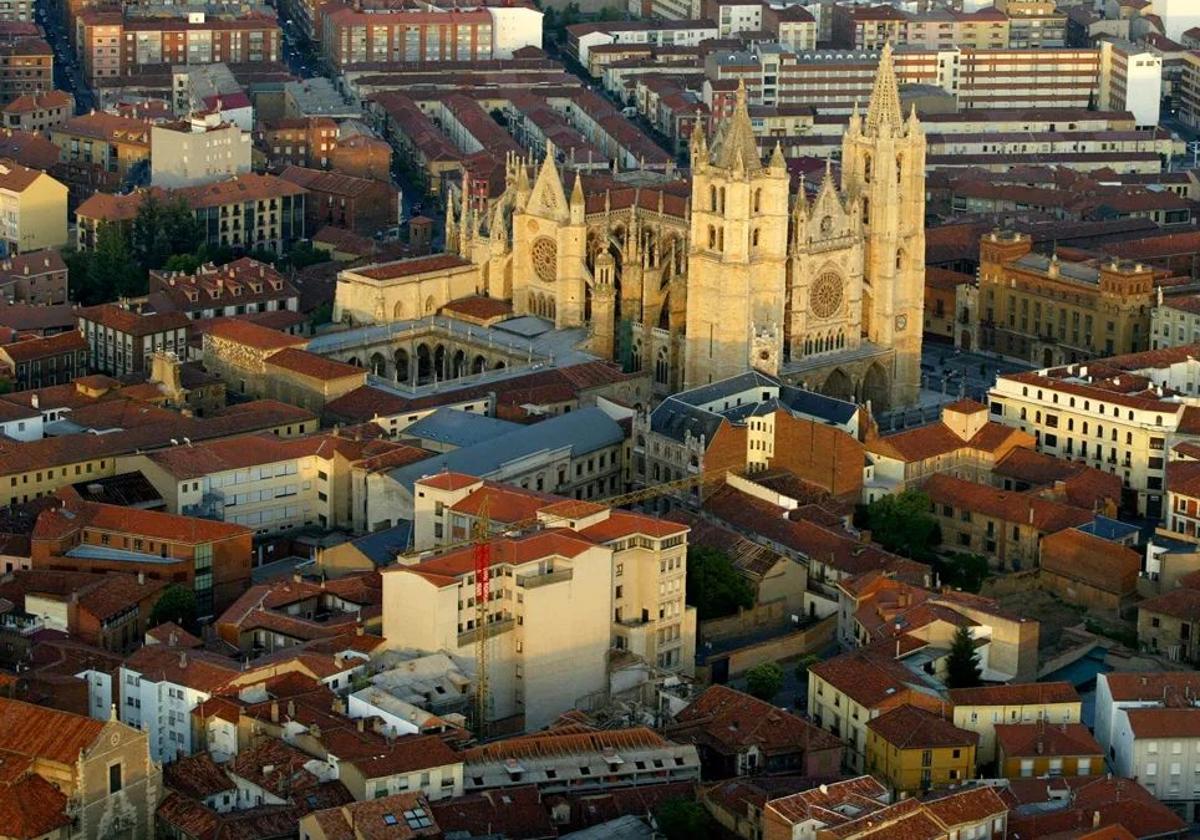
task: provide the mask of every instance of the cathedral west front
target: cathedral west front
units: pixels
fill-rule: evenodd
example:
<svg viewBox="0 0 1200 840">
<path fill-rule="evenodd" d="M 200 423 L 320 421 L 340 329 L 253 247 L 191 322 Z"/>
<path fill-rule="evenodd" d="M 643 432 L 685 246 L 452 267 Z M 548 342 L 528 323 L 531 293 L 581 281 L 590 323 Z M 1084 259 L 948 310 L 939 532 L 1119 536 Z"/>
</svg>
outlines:
<svg viewBox="0 0 1200 840">
<path fill-rule="evenodd" d="M 412 270 L 346 272 L 339 279 L 334 318 L 350 324 L 382 323 L 431 315 L 457 297 L 480 295 L 509 302 L 515 314 L 542 317 L 559 329 L 584 328 L 588 350 L 634 371 L 647 370 L 656 393 L 663 395 L 755 369 L 830 395 L 870 404 L 878 411 L 915 402 L 919 387 L 924 273 L 925 136 L 915 114 L 903 115 L 889 48 L 885 48 L 866 113 L 853 113 L 843 137 L 839 179 L 829 165 L 820 183 L 793 186 L 780 148 L 761 155 L 743 93 L 710 141 L 698 127 L 690 141 L 690 178 L 644 183 L 636 178 L 574 174 L 565 180 L 550 152 L 536 167 L 514 158 L 507 163 L 504 192 L 481 207 L 461 195 L 448 203 L 445 256 L 410 261 Z"/>
</svg>

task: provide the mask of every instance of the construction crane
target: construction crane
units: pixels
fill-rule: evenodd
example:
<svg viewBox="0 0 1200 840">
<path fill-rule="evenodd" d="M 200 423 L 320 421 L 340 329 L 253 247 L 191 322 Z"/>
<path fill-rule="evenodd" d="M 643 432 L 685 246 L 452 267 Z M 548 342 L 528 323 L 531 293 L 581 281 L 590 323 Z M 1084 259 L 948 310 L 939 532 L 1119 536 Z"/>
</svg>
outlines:
<svg viewBox="0 0 1200 840">
<path fill-rule="evenodd" d="M 489 674 L 488 623 L 490 619 L 490 570 L 492 558 L 491 545 L 492 538 L 489 499 L 485 496 L 474 519 L 471 539 L 436 547 L 440 553 L 469 545 L 473 548 L 476 650 L 475 727 L 477 739 L 484 740 L 486 732 L 490 697 Z M 723 481 L 728 470 L 708 472 L 701 471 L 683 478 L 657 484 L 637 490 L 594 500 L 610 507 L 618 507 L 660 497 L 681 489 L 689 489 Z M 570 515 L 536 516 L 510 523 L 505 529 L 505 535 L 517 536 L 551 524 L 555 519 L 566 520 Z"/>
</svg>

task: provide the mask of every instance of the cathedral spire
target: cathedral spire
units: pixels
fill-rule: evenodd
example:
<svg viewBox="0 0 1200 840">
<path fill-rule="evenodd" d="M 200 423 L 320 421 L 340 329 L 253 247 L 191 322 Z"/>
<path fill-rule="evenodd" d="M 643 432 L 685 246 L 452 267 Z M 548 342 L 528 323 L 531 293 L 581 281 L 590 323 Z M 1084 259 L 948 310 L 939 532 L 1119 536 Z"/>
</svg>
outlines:
<svg viewBox="0 0 1200 840">
<path fill-rule="evenodd" d="M 786 172 L 786 160 L 783 153 L 781 143 L 777 141 L 772 152 L 769 164 L 770 168 L 778 172 Z"/>
<path fill-rule="evenodd" d="M 574 183 L 569 201 L 571 221 L 576 224 L 583 224 L 585 216 L 585 200 L 582 185 L 581 175 L 578 170 L 576 170 Z"/>
<path fill-rule="evenodd" d="M 739 79 L 734 112 L 730 118 L 722 122 L 712 146 L 712 164 L 725 169 L 736 169 L 740 166 L 743 170 L 756 169 L 761 166 L 761 158 L 748 111 L 747 98 L 744 80 Z"/>
<path fill-rule="evenodd" d="M 899 129 L 903 120 L 895 71 L 891 44 L 887 41 L 881 50 L 880 59 L 866 118 L 866 127 L 868 132 L 877 135 L 882 131 L 888 129 Z"/>
</svg>

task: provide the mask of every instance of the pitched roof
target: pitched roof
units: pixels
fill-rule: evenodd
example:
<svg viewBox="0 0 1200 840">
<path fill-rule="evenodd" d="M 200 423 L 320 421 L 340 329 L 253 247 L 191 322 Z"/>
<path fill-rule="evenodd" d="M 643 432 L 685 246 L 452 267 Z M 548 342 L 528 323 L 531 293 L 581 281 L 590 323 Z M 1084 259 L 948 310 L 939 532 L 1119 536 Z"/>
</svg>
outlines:
<svg viewBox="0 0 1200 840">
<path fill-rule="evenodd" d="M 233 342 L 263 350 L 275 349 L 280 350 L 291 347 L 300 347 L 307 344 L 307 338 L 295 336 L 255 324 L 239 318 L 221 318 L 210 321 L 206 329 L 207 334 Z"/>
<path fill-rule="evenodd" d="M 1002 521 L 1029 525 L 1042 532 L 1054 532 L 1091 521 L 1093 515 L 1090 511 L 1033 496 L 1002 490 L 939 472 L 931 477 L 922 488 L 934 504 L 943 504 L 993 517 Z"/>
<path fill-rule="evenodd" d="M 1156 613 L 1170 616 L 1188 621 L 1195 621 L 1200 620 L 1200 591 L 1188 588 L 1178 588 L 1141 601 L 1138 606 L 1139 612 Z"/>
<path fill-rule="evenodd" d="M 1053 756 L 1103 756 L 1103 749 L 1097 742 L 1085 724 L 1049 724 L 1043 720 L 1035 723 L 1023 724 L 996 724 L 994 728 L 998 746 L 1008 758 L 1040 755 Z"/>
<path fill-rule="evenodd" d="M 856 649 L 811 666 L 808 672 L 817 676 L 867 709 L 873 709 L 881 704 L 910 690 L 919 690 L 933 694 L 932 690 L 924 686 L 915 675 L 894 658 L 874 655 L 865 649 Z"/>
<path fill-rule="evenodd" d="M 1042 538 L 1040 567 L 1045 571 L 1073 579 L 1102 590 L 1122 595 L 1130 594 L 1136 586 L 1136 577 L 1141 568 L 1141 554 L 1127 546 L 1086 533 L 1075 528 L 1069 528 Z"/>
<path fill-rule="evenodd" d="M 81 530 L 88 529 L 137 535 L 167 542 L 197 545 L 249 535 L 251 530 L 240 525 L 201 518 L 71 499 L 63 502 L 61 506 L 45 510 L 39 515 L 32 534 L 34 540 L 60 539 Z"/>
<path fill-rule="evenodd" d="M 27 773 L 12 783 L 0 786 L 0 824 L 3 828 L 4 836 L 21 840 L 33 840 L 50 834 L 60 827 L 72 823 L 71 817 L 66 814 L 67 797 L 55 786 L 36 773 Z"/>
<path fill-rule="evenodd" d="M 96 740 L 105 725 L 104 722 L 87 717 L 5 698 L 0 698 L 0 750 L 28 758 L 36 758 L 73 766 L 78 759 L 80 752 L 90 747 Z"/>
<path fill-rule="evenodd" d="M 1015 439 L 1019 440 L 1029 436 L 1020 430 L 989 421 L 974 435 L 968 440 L 961 438 L 943 422 L 938 422 L 878 438 L 866 444 L 867 450 L 909 462 L 921 461 L 939 455 L 966 449 L 994 453 Z M 954 406 L 948 406 L 943 410 L 951 410 Z M 964 407 L 955 410 L 963 411 Z"/>
<path fill-rule="evenodd" d="M 979 734 L 955 727 L 950 721 L 924 709 L 905 704 L 868 721 L 868 728 L 893 746 L 902 749 L 931 749 L 944 747 L 975 746 L 979 739 Z"/>
<path fill-rule="evenodd" d="M 168 331 L 188 328 L 192 321 L 182 312 L 173 312 L 141 314 L 115 304 L 108 303 L 84 308 L 79 311 L 79 317 L 136 337 L 142 337 Z"/>
<path fill-rule="evenodd" d="M 1100 675 L 1099 679 L 1105 680 L 1110 696 L 1116 701 L 1153 700 L 1161 701 L 1165 698 L 1177 697 L 1190 703 L 1191 697 L 1200 696 L 1200 672 L 1192 671 L 1166 671 L 1162 672 L 1113 672 Z"/>
<path fill-rule="evenodd" d="M 1189 707 L 1187 708 L 1128 708 L 1124 710 L 1135 738 L 1189 738 L 1200 737 L 1200 708 Z"/>
<path fill-rule="evenodd" d="M 365 381 L 367 371 L 363 368 L 323 357 L 296 347 L 288 347 L 273 354 L 266 359 L 266 364 L 314 379 L 330 381 L 352 377 L 358 377 Z"/>
<path fill-rule="evenodd" d="M 1081 703 L 1080 697 L 1073 686 L 1066 682 L 1043 682 L 985 686 L 972 688 L 949 689 L 948 696 L 954 706 L 1029 705 L 1071 703 Z"/>
<path fill-rule="evenodd" d="M 207 751 L 189 756 L 180 756 L 174 761 L 163 765 L 163 782 L 165 786 L 186 796 L 196 799 L 203 799 L 209 796 L 236 789 L 236 785 L 214 761 Z"/>
<path fill-rule="evenodd" d="M 29 339 L 2 346 L 0 350 L 14 363 L 27 362 L 67 353 L 73 353 L 88 350 L 87 340 L 77 331 L 69 331 L 47 337 Z"/>
<path fill-rule="evenodd" d="M 701 743 L 721 753 L 735 754 L 751 746 L 757 746 L 765 755 L 823 750 L 841 750 L 842 744 L 838 738 L 802 718 L 749 695 L 723 685 L 712 685 L 675 717 L 675 725 L 667 727 L 666 732 L 675 742 Z"/>
</svg>

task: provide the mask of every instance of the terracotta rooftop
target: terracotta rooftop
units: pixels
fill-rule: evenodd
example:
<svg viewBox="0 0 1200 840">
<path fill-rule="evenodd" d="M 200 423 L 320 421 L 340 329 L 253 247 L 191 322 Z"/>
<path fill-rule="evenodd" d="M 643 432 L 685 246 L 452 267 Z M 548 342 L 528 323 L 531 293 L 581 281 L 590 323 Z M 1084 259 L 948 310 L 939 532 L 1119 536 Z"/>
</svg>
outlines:
<svg viewBox="0 0 1200 840">
<path fill-rule="evenodd" d="M 88 350 L 88 343 L 82 334 L 77 331 L 69 331 L 44 338 L 36 338 L 20 341 L 0 347 L 0 351 L 15 363 L 28 362 L 37 359 L 42 359 L 69 353 L 75 353 Z"/>
<path fill-rule="evenodd" d="M 165 786 L 186 796 L 196 799 L 202 799 L 215 794 L 236 790 L 236 785 L 214 761 L 208 751 L 189 756 L 182 756 L 163 766 L 163 782 Z"/>
<path fill-rule="evenodd" d="M 674 724 L 666 728 L 665 732 L 673 741 L 700 745 L 721 753 L 732 755 L 752 746 L 758 748 L 764 755 L 831 750 L 841 752 L 842 744 L 838 738 L 800 717 L 737 690 L 721 685 L 712 685 L 676 716 Z"/>
<path fill-rule="evenodd" d="M 445 271 L 469 267 L 472 263 L 452 254 L 437 254 L 429 256 L 412 258 L 389 263 L 380 264 L 360 269 L 352 269 L 353 273 L 373 280 L 389 280 L 421 274 Z"/>
<path fill-rule="evenodd" d="M 1157 700 L 1161 702 L 1166 698 L 1178 696 L 1181 700 L 1190 697 L 1200 697 L 1200 672 L 1192 671 L 1166 671 L 1162 672 L 1113 672 L 1101 676 L 1106 681 L 1111 697 L 1117 701 L 1136 701 Z"/>
<path fill-rule="evenodd" d="M 977 746 L 979 734 L 960 729 L 944 718 L 923 709 L 905 704 L 869 720 L 866 727 L 893 747 L 901 749 L 933 749 L 946 747 Z"/>
<path fill-rule="evenodd" d="M 1089 522 L 1094 516 L 1091 511 L 1032 496 L 1004 490 L 941 473 L 933 475 L 923 488 L 934 505 L 946 505 L 991 517 L 1005 522 L 1031 526 L 1039 531 L 1050 533 Z"/>
<path fill-rule="evenodd" d="M 1124 596 L 1130 594 L 1136 585 L 1136 577 L 1141 568 L 1141 555 L 1129 547 L 1086 533 L 1075 528 L 1069 528 L 1046 536 L 1042 539 L 1040 564 L 1043 570 L 1079 581 L 1093 587 Z"/>
<path fill-rule="evenodd" d="M 1191 622 L 1200 621 L 1200 590 L 1184 588 L 1178 588 L 1144 600 L 1138 604 L 1139 613 L 1143 611 L 1149 614 L 1161 614 Z"/>
<path fill-rule="evenodd" d="M 194 545 L 243 537 L 251 532 L 244 526 L 207 519 L 77 500 L 63 501 L 62 506 L 43 511 L 39 516 L 32 535 L 33 541 L 59 539 L 84 530 L 134 535 L 168 542 Z"/>
<path fill-rule="evenodd" d="M 280 350 L 290 347 L 302 347 L 307 344 L 307 338 L 295 336 L 235 318 L 221 318 L 212 320 L 207 326 L 207 333 L 215 337 L 262 350 Z"/>
<path fill-rule="evenodd" d="M 1045 704 L 1081 703 L 1080 697 L 1071 683 L 1061 682 L 1047 682 L 983 686 L 984 687 L 949 689 L 948 696 L 954 706 L 1030 705 Z"/>
<path fill-rule="evenodd" d="M 1047 724 L 1044 720 L 1036 723 L 1024 724 L 996 724 L 994 728 L 998 748 L 1003 751 L 1006 758 L 1039 756 L 1103 756 L 1103 749 L 1097 742 L 1085 724 Z M 1098 763 L 1096 773 L 1100 773 L 1102 768 Z"/>
<path fill-rule="evenodd" d="M 968 440 L 961 438 L 944 423 L 938 422 L 878 438 L 866 444 L 866 450 L 908 462 L 918 462 L 936 456 L 967 449 L 993 454 L 1008 446 L 1032 445 L 1033 441 L 1029 435 L 1019 430 L 990 421 Z M 964 412 L 974 411 L 973 406 L 979 405 L 979 410 L 987 410 L 982 406 L 971 401 L 961 401 L 943 409 Z"/>
<path fill-rule="evenodd" d="M 36 759 L 74 767 L 79 758 L 80 752 L 92 747 L 106 723 L 91 718 L 0 697 L 0 751 L 31 759 Z"/>
<path fill-rule="evenodd" d="M 183 312 L 157 313 L 144 315 L 114 304 L 102 304 L 79 310 L 79 317 L 132 336 L 141 337 L 169 331 L 188 328 L 191 322 Z"/>
<path fill-rule="evenodd" d="M 46 836 L 58 836 L 57 830 L 72 823 L 72 818 L 66 814 L 67 797 L 57 788 L 40 775 L 30 772 L 7 784 L 0 784 L 0 820 L 5 836 L 19 840 L 34 840 Z"/>
<path fill-rule="evenodd" d="M 328 382 L 351 377 L 355 377 L 365 381 L 367 372 L 363 368 L 323 357 L 296 347 L 289 347 L 274 353 L 265 360 L 268 365 L 310 378 Z"/>
</svg>

